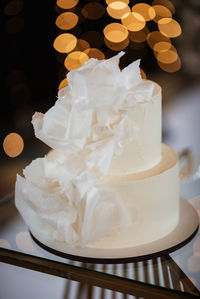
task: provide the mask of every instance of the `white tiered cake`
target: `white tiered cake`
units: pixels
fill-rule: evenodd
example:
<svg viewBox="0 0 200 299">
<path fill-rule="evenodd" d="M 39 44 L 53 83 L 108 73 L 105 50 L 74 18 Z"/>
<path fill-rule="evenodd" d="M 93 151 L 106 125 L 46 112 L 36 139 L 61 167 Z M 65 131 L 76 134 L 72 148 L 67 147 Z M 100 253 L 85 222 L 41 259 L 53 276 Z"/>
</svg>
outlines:
<svg viewBox="0 0 200 299">
<path fill-rule="evenodd" d="M 15 196 L 16 205 L 33 234 L 41 240 L 52 240 L 59 243 L 66 244 L 66 248 L 89 248 L 112 249 L 127 248 L 149 243 L 164 237 L 174 230 L 179 220 L 179 179 L 177 154 L 168 146 L 161 143 L 161 90 L 158 85 L 150 81 L 141 79 L 138 60 L 121 71 L 118 66 L 122 52 L 110 59 L 103 61 L 91 59 L 80 68 L 72 71 L 68 75 L 68 86 L 59 91 L 55 106 L 48 110 L 45 114 L 37 113 L 33 116 L 33 124 L 36 136 L 53 149 L 43 158 L 38 158 L 25 168 L 24 173 L 25 178 L 17 177 Z"/>
</svg>

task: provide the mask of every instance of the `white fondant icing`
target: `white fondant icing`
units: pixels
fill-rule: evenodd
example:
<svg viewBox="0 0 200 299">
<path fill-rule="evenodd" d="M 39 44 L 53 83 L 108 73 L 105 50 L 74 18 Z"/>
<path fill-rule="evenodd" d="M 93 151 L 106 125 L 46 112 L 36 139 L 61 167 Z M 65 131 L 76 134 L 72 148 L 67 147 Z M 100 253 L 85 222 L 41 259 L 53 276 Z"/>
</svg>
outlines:
<svg viewBox="0 0 200 299">
<path fill-rule="evenodd" d="M 31 229 L 55 240 L 68 243 L 72 246 L 83 247 L 89 244 L 93 246 L 119 246 L 112 237 L 124 232 L 124 236 L 128 234 L 130 228 L 134 225 L 137 237 L 132 239 L 138 244 L 158 238 L 168 233 L 177 224 L 178 192 L 178 176 L 176 163 L 169 168 L 166 162 L 169 155 L 174 160 L 170 150 L 164 151 L 160 164 L 161 154 L 161 92 L 159 86 L 150 81 L 140 79 L 139 60 L 131 64 L 121 71 L 118 66 L 122 52 L 110 59 L 101 61 L 92 58 L 80 68 L 72 71 L 68 75 L 69 85 L 60 91 L 55 105 L 44 114 L 36 112 L 32 121 L 36 136 L 53 149 L 47 156 L 35 160 L 23 170 L 24 178 L 17 176 L 15 195 L 16 206 Z M 160 224 L 159 211 L 161 211 L 163 224 L 160 232 L 154 228 Z M 155 217 L 155 221 L 149 225 L 151 233 L 144 233 L 149 224 Z M 167 184 L 171 186 L 171 190 L 167 193 Z M 129 245 L 124 238 L 124 247 Z M 172 209 L 169 222 L 169 208 Z M 145 212 L 145 205 L 149 208 Z M 166 216 L 162 213 L 166 209 Z M 127 181 L 130 175 L 131 179 Z"/>
</svg>

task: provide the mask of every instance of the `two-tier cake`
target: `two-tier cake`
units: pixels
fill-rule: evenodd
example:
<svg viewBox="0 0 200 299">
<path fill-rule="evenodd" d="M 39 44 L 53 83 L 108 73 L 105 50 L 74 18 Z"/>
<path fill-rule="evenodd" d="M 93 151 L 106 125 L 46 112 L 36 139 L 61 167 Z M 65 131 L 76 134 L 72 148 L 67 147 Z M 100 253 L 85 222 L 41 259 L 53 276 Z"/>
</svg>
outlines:
<svg viewBox="0 0 200 299">
<path fill-rule="evenodd" d="M 51 150 L 45 157 L 36 159 L 24 169 L 24 177 L 17 176 L 15 195 L 16 205 L 33 234 L 41 240 L 50 240 L 66 245 L 66 248 L 97 248 L 108 249 L 127 248 L 153 242 L 164 237 L 174 230 L 179 220 L 179 179 L 178 158 L 173 149 L 166 145 L 161 143 L 161 89 L 156 83 L 140 78 L 139 59 L 120 71 L 119 66 L 119 59 L 124 53 L 120 53 L 110 59 L 104 60 L 91 59 L 78 69 L 70 71 L 67 76 L 68 86 L 60 90 L 55 105 L 44 114 L 40 113 L 35 113 L 32 121 L 36 136 L 50 146 Z"/>
</svg>

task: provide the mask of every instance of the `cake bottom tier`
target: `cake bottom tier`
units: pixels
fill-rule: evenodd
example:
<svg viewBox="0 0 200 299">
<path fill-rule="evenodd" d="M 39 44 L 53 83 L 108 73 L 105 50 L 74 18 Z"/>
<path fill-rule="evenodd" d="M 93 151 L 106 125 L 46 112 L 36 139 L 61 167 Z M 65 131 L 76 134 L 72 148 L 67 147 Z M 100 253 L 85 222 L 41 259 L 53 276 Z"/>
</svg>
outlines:
<svg viewBox="0 0 200 299">
<path fill-rule="evenodd" d="M 179 177 L 178 156 L 172 148 L 164 144 L 162 146 L 162 158 L 159 164 L 149 170 L 135 174 L 123 176 L 106 176 L 99 185 L 110 192 L 117 195 L 121 201 L 127 213 L 127 217 L 131 219 L 132 223 L 131 227 L 121 230 L 116 230 L 109 236 L 102 238 L 95 242 L 89 243 L 87 247 L 106 248 L 124 248 L 136 246 L 152 242 L 164 237 L 174 230 L 179 220 Z"/>
</svg>

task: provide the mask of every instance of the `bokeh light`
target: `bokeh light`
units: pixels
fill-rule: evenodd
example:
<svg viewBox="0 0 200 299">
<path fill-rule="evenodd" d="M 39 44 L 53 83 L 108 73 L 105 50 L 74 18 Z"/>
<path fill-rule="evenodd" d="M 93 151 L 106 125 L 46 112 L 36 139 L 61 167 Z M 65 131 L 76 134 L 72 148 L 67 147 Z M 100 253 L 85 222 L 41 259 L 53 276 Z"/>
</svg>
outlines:
<svg viewBox="0 0 200 299">
<path fill-rule="evenodd" d="M 172 17 L 172 13 L 171 12 L 167 7 L 160 5 L 156 5 L 154 6 L 153 7 L 154 11 L 155 9 L 155 14 L 154 21 L 157 22 L 161 19 L 164 18 L 170 18 Z"/>
<path fill-rule="evenodd" d="M 59 90 L 68 85 L 68 83 L 67 78 L 64 78 L 60 83 L 58 87 L 58 91 Z"/>
<path fill-rule="evenodd" d="M 76 52 L 72 52 L 66 56 L 64 63 L 65 66 L 69 71 L 80 67 L 82 65 L 87 61 L 89 60 L 89 58 L 87 54 L 83 52 L 79 51 L 74 51 Z"/>
<path fill-rule="evenodd" d="M 78 4 L 79 0 L 57 0 L 56 5 L 57 3 L 57 6 L 63 9 L 70 9 L 74 7 Z"/>
<path fill-rule="evenodd" d="M 19 156 L 22 152 L 24 148 L 24 143 L 23 139 L 19 134 L 15 133 L 9 133 L 5 138 L 3 142 L 3 148 L 5 152 L 8 156 L 13 158 Z"/>
<path fill-rule="evenodd" d="M 4 8 L 4 13 L 9 16 L 14 16 L 18 14 L 22 11 L 23 7 L 23 1 L 18 0 L 14 0 L 9 2 L 8 2 Z"/>
<path fill-rule="evenodd" d="M 54 41 L 54 48 L 64 56 L 59 56 L 59 60 L 64 67 L 69 71 L 78 68 L 86 61 L 91 58 L 104 59 L 113 55 L 112 51 L 120 51 L 126 49 L 131 51 L 135 51 L 137 57 L 143 58 L 146 55 L 148 50 L 145 43 L 152 49 L 159 65 L 163 64 L 162 69 L 168 69 L 169 65 L 173 65 L 173 70 L 178 68 L 175 64 L 179 59 L 177 51 L 172 45 L 170 39 L 181 34 L 180 25 L 171 17 L 175 10 L 174 6 L 170 0 L 153 0 L 151 5 L 142 1 L 136 1 L 140 3 L 131 2 L 128 0 L 105 0 L 107 7 L 99 1 L 88 1 L 80 6 L 75 6 L 81 1 L 75 0 L 56 0 L 59 15 L 56 20 L 57 27 L 63 30 L 70 30 L 70 33 L 64 33 L 59 35 Z M 90 30 L 90 25 L 82 34 L 82 27 L 76 26 L 87 22 L 94 21 L 104 17 L 106 11 L 111 18 L 116 19 L 116 22 L 111 22 L 107 24 L 103 30 L 102 36 L 100 29 Z M 59 89 L 67 85 L 67 79 L 63 79 L 59 85 Z M 156 27 L 151 21 L 157 22 L 157 29 L 151 30 Z M 66 74 L 63 70 L 60 79 Z M 146 78 L 146 76 L 141 69 L 142 76 Z M 69 54 L 65 57 L 63 53 Z M 63 12 L 63 9 L 70 10 Z M 102 49 L 107 45 L 107 49 Z"/>
<path fill-rule="evenodd" d="M 111 4 L 112 3 L 117 1 L 117 0 L 106 0 L 107 5 Z M 128 0 L 118 0 L 119 1 L 117 2 L 122 2 L 126 4 L 129 4 L 130 1 Z"/>
<path fill-rule="evenodd" d="M 145 27 L 146 23 L 146 22 L 143 16 L 135 12 L 131 12 L 124 15 L 121 20 L 123 25 L 130 31 L 139 31 L 143 29 Z"/>
<path fill-rule="evenodd" d="M 128 36 L 128 31 L 122 24 L 118 23 L 110 23 L 103 29 L 104 35 L 108 41 L 115 43 L 120 43 L 126 40 Z"/>
<path fill-rule="evenodd" d="M 163 35 L 158 31 L 154 31 L 150 32 L 147 36 L 147 42 L 149 46 L 149 47 L 153 49 L 156 46 L 154 45 L 160 42 L 166 42 L 171 43 L 169 38 Z"/>
<path fill-rule="evenodd" d="M 83 52 L 87 54 L 89 58 L 95 58 L 100 60 L 105 59 L 105 57 L 104 53 L 100 50 L 96 48 L 89 48 L 87 49 Z"/>
<path fill-rule="evenodd" d="M 170 49 L 172 45 L 171 46 L 171 42 L 161 41 L 162 42 L 158 42 L 153 46 L 153 50 L 156 52 L 159 52 L 166 51 Z"/>
<path fill-rule="evenodd" d="M 158 61 L 158 64 L 159 66 L 163 71 L 171 73 L 179 71 L 181 68 L 181 62 L 180 57 L 177 57 L 177 60 L 174 62 L 170 64 L 165 64 Z"/>
<path fill-rule="evenodd" d="M 63 30 L 69 30 L 73 28 L 77 25 L 78 21 L 78 17 L 75 13 L 71 12 L 65 12 L 61 14 L 57 17 L 57 18 L 55 22 L 57 27 Z"/>
<path fill-rule="evenodd" d="M 123 50 L 128 46 L 130 41 L 129 40 L 128 35 L 127 38 L 121 42 L 113 42 L 109 41 L 105 36 L 104 41 L 107 47 L 113 51 L 119 51 Z"/>
<path fill-rule="evenodd" d="M 158 21 L 158 27 L 161 33 L 167 37 L 174 38 L 178 36 L 182 33 L 181 27 L 177 21 L 171 18 L 163 18 Z"/>
<path fill-rule="evenodd" d="M 125 3 L 120 1 L 113 1 L 115 2 L 111 2 L 108 6 L 107 9 L 107 13 L 113 18 L 117 19 L 121 19 L 123 16 L 124 15 L 130 12 L 131 11 L 129 6 Z"/>
<path fill-rule="evenodd" d="M 89 48 L 90 48 L 90 44 L 86 41 L 83 39 L 77 39 L 77 43 L 75 49 L 74 47 L 74 51 L 84 51 Z"/>
<path fill-rule="evenodd" d="M 170 50 L 162 51 L 158 52 L 156 56 L 157 60 L 162 63 L 167 64 L 171 64 L 178 60 L 178 55 L 176 51 L 172 49 L 168 49 Z"/>
<path fill-rule="evenodd" d="M 68 53 L 72 51 L 76 46 L 77 42 L 77 38 L 73 35 L 68 33 L 63 33 L 56 37 L 56 39 L 54 41 L 53 46 L 55 49 L 57 51 L 61 53 Z"/>
<path fill-rule="evenodd" d="M 145 26 L 142 30 L 134 32 L 130 32 L 129 35 L 130 40 L 137 43 L 141 43 L 146 41 L 147 40 L 147 36 L 149 33 L 149 29 L 146 27 Z"/>
<path fill-rule="evenodd" d="M 95 2 L 90 2 L 86 4 L 85 5 L 81 11 L 83 16 L 87 19 L 94 20 L 96 20 L 102 18 L 105 13 L 105 9 L 103 5 L 101 3 Z"/>
<path fill-rule="evenodd" d="M 137 3 L 139 4 L 135 4 L 132 8 L 132 12 L 135 12 L 143 16 L 145 20 L 145 21 L 149 21 L 155 18 L 156 14 L 154 9 L 153 8 L 153 7 L 145 3 Z"/>
<path fill-rule="evenodd" d="M 175 12 L 175 8 L 173 4 L 170 0 L 154 0 L 152 3 L 152 5 L 161 5 L 167 7 L 172 13 L 173 15 Z"/>
</svg>

